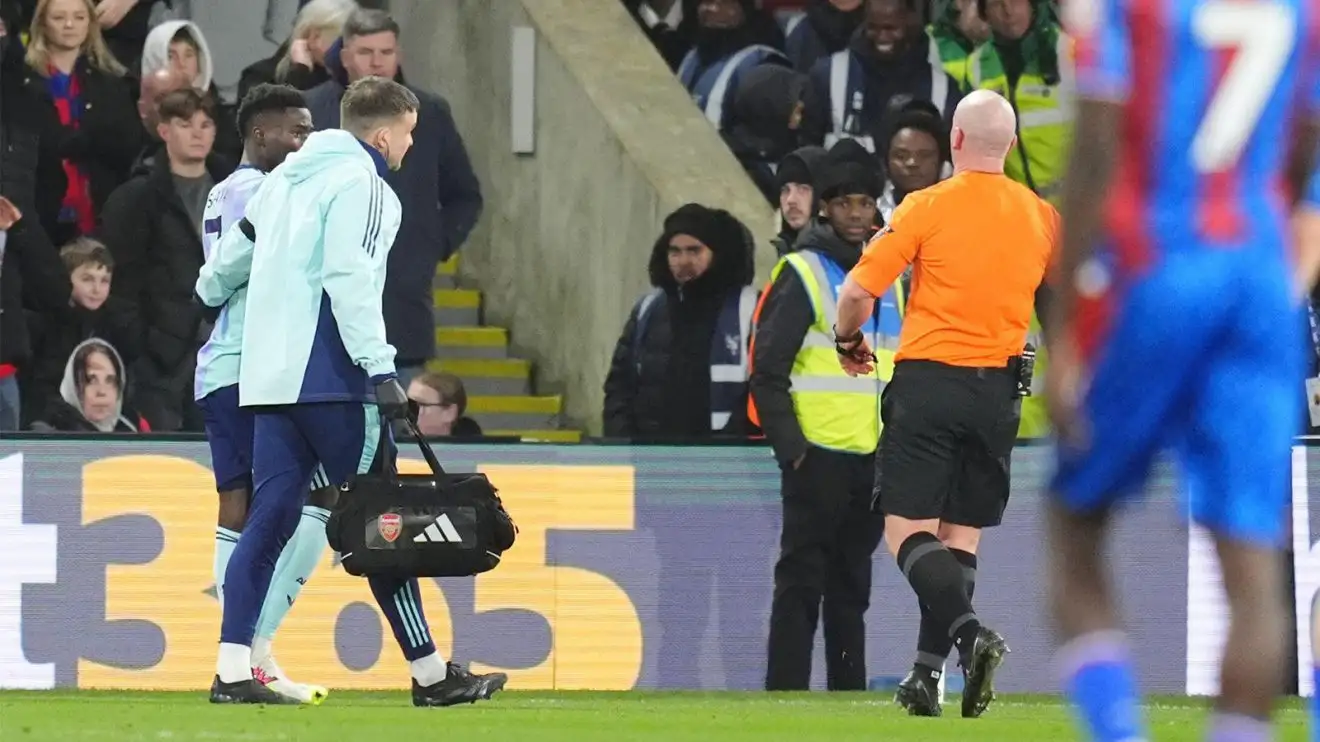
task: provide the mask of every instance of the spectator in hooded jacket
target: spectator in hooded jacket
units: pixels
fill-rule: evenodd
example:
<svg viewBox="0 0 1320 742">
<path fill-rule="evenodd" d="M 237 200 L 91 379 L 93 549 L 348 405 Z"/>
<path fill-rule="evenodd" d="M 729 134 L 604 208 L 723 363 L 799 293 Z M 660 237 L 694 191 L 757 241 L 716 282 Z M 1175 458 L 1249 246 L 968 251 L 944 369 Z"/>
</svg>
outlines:
<svg viewBox="0 0 1320 742">
<path fill-rule="evenodd" d="M 141 61 L 141 71 L 143 78 L 161 69 L 169 68 L 188 81 L 192 88 L 209 98 L 216 125 L 216 139 L 213 151 L 235 167 L 242 155 L 242 142 L 239 136 L 231 107 L 224 103 L 213 80 L 213 57 L 200 27 L 190 21 L 167 21 L 153 28 L 146 38 Z"/>
<path fill-rule="evenodd" d="M 447 101 L 438 95 L 409 86 L 421 103 L 413 143 L 399 170 L 385 176 L 403 205 L 403 220 L 389 257 L 383 306 L 388 340 L 397 350 L 396 364 L 403 383 L 420 373 L 435 349 L 432 284 L 437 264 L 457 252 L 475 225 L 483 206 L 480 187 Z M 327 54 L 327 64 L 333 78 L 305 94 L 317 130 L 339 127 L 339 105 L 348 84 L 369 75 L 400 79 L 397 23 L 382 10 L 356 10 L 344 25 L 342 44 Z"/>
<path fill-rule="evenodd" d="M 41 137 L 50 137 L 57 157 L 43 157 L 39 163 L 37 207 L 54 209 L 37 215 L 52 242 L 60 245 L 95 229 L 97 215 L 111 192 L 126 179 L 140 142 L 128 84 L 124 78 L 124 68 L 106 48 L 92 0 L 38 0 L 30 27 L 23 84 L 35 99 L 42 118 Z"/>
<path fill-rule="evenodd" d="M 676 70 L 692 46 L 696 21 L 698 0 L 623 0 L 625 7 L 671 69 Z"/>
<path fill-rule="evenodd" d="M 226 166 L 210 152 L 216 134 L 210 99 L 191 87 L 167 94 L 161 103 L 158 133 L 165 146 L 150 166 L 118 189 L 107 203 L 103 217 L 102 241 L 109 247 L 117 265 L 111 293 L 130 302 L 139 314 L 143 354 L 133 369 L 137 405 L 156 431 L 202 431 L 203 422 L 193 396 L 193 377 L 197 351 L 211 332 L 193 298 L 194 286 L 203 262 L 202 217 L 210 188 L 226 177 Z"/>
<path fill-rule="evenodd" d="M 817 212 L 813 186 L 820 174 L 818 170 L 828 154 L 822 147 L 808 146 L 796 150 L 785 157 L 778 165 L 776 177 L 779 188 L 778 205 L 781 218 L 781 228 L 779 234 L 772 242 L 780 256 L 791 252 L 800 232 L 812 222 Z"/>
<path fill-rule="evenodd" d="M 25 410 L 31 409 L 29 417 L 42 415 L 42 405 L 55 399 L 64 374 L 67 360 L 80 343 L 94 337 L 104 339 L 121 353 L 121 359 L 131 367 L 140 353 L 141 339 L 133 306 L 121 298 L 109 296 L 115 261 L 105 246 L 90 238 L 82 237 L 60 249 L 60 258 L 69 275 L 72 291 L 67 304 L 57 310 L 29 314 L 34 360 L 22 375 L 22 390 Z"/>
<path fill-rule="evenodd" d="M 779 204 L 779 186 L 775 174 L 778 162 L 799 146 L 799 133 L 804 107 L 802 98 L 806 82 L 805 77 L 788 68 L 773 64 L 764 64 L 748 71 L 743 75 L 736 92 L 730 117 L 726 119 L 727 127 L 721 136 L 772 207 Z"/>
<path fill-rule="evenodd" d="M 805 74 L 809 72 L 817 61 L 844 49 L 864 18 L 864 0 L 808 0 L 804 12 L 787 17 L 785 25 L 785 50 L 794 68 Z"/>
<path fill-rule="evenodd" d="M 694 47 L 683 59 L 677 72 L 680 81 L 710 123 L 719 130 L 724 130 L 742 74 L 766 62 L 790 66 L 782 51 L 783 35 L 772 17 L 757 7 L 755 0 L 700 0 L 697 9 L 697 23 Z"/>
<path fill-rule="evenodd" d="M 257 84 L 268 83 L 287 84 L 300 90 L 309 90 L 330 79 L 330 73 L 326 67 L 325 58 L 330 48 L 339 37 L 344 23 L 358 5 L 354 0 L 312 0 L 301 7 L 295 20 L 292 32 L 271 57 L 254 63 L 243 70 L 238 83 L 238 100 L 243 100 L 249 90 Z"/>
<path fill-rule="evenodd" d="M 624 325 L 605 384 L 604 433 L 610 437 L 700 439 L 721 433 L 744 434 L 748 340 L 757 294 L 752 287 L 754 246 L 747 228 L 728 212 L 688 203 L 665 218 L 662 233 L 652 248 L 649 269 L 652 289 L 639 299 Z"/>
<path fill-rule="evenodd" d="M 875 142 L 883 137 L 885 120 L 894 99 L 931 101 L 948 122 L 961 98 L 960 83 L 946 73 L 936 47 L 919 25 L 913 23 L 917 17 L 913 0 L 867 0 L 865 19 L 846 49 L 817 62 L 810 72 L 803 132 L 806 142 L 831 147 L 838 139 L 855 138 L 871 152 L 876 152 Z M 836 90 L 845 91 L 841 99 L 836 99 Z"/>
<path fill-rule="evenodd" d="M 33 423 L 30 429 L 39 432 L 135 433 L 150 431 L 150 425 L 126 407 L 126 368 L 116 349 L 103 340 L 93 338 L 80 343 L 69 356 L 60 386 L 58 399 L 46 406 L 40 420 Z"/>
</svg>

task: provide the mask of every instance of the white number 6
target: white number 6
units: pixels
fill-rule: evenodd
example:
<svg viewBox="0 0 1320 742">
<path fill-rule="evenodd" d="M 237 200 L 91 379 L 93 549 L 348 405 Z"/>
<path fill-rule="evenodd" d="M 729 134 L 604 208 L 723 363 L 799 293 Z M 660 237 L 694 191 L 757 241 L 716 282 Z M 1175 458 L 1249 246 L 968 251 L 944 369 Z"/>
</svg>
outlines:
<svg viewBox="0 0 1320 742">
<path fill-rule="evenodd" d="M 1254 130 L 1285 68 L 1294 48 L 1297 18 L 1294 8 L 1274 0 L 1204 0 L 1195 7 L 1192 23 L 1193 33 L 1198 43 L 1212 49 L 1234 48 L 1237 52 L 1218 89 L 1212 98 L 1192 145 L 1193 163 L 1201 174 L 1227 171 L 1235 165 Z"/>
</svg>

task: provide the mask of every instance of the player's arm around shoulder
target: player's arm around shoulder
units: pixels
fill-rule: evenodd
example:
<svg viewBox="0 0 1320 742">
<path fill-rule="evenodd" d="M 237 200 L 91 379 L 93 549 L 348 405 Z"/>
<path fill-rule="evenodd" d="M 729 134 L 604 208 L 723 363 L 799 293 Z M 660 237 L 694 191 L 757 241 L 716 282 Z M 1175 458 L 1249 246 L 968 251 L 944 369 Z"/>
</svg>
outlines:
<svg viewBox="0 0 1320 742">
<path fill-rule="evenodd" d="M 199 272 L 195 287 L 197 298 L 208 307 L 220 307 L 240 288 L 246 284 L 250 275 L 255 244 L 244 229 L 237 224 L 224 232 Z"/>
<path fill-rule="evenodd" d="M 364 290 L 368 287 L 382 288 L 385 259 L 394 235 L 387 232 L 391 222 L 397 231 L 398 202 L 387 183 L 373 173 L 362 171 L 347 176 L 329 197 L 324 234 L 322 285 L 327 294 L 346 349 L 355 363 L 373 377 L 394 374 L 395 349 L 386 342 L 381 290 Z"/>
</svg>

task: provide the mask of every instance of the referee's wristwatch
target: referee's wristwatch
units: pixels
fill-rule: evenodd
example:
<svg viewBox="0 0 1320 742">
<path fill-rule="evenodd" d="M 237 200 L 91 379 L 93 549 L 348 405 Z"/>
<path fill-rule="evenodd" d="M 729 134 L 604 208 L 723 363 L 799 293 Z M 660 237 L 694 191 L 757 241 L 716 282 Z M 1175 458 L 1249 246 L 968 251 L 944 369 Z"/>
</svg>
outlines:
<svg viewBox="0 0 1320 742">
<path fill-rule="evenodd" d="M 851 335 L 844 337 L 840 336 L 835 325 L 834 330 L 834 341 L 837 354 L 859 361 L 875 361 L 874 355 L 869 353 L 859 354 L 858 352 L 865 339 L 860 328 Z"/>
</svg>

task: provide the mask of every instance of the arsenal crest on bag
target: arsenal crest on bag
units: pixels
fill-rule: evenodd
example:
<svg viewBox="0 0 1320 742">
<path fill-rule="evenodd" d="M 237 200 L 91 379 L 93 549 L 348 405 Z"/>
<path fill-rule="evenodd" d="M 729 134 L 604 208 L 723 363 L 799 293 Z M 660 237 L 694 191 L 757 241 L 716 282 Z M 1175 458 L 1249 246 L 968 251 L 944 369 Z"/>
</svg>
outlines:
<svg viewBox="0 0 1320 742">
<path fill-rule="evenodd" d="M 445 472 L 412 420 L 407 421 L 432 474 L 424 475 L 400 475 L 391 467 L 383 474 L 363 474 L 340 487 L 339 500 L 326 526 L 329 545 L 341 554 L 341 563 L 348 573 L 359 576 L 431 577 L 470 576 L 498 567 L 503 552 L 513 545 L 518 530 L 500 500 L 496 489 L 483 474 L 452 474 Z"/>
</svg>

